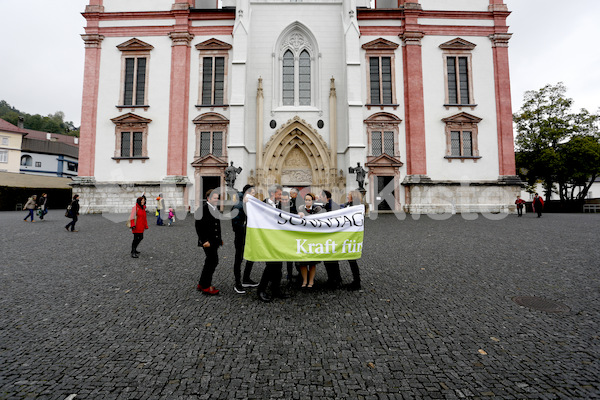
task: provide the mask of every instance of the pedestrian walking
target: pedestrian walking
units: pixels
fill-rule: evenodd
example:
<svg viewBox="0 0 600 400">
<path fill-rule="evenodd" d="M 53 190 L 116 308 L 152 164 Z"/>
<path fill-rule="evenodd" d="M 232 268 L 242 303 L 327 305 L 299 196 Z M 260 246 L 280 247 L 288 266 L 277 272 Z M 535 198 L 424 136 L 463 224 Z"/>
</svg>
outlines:
<svg viewBox="0 0 600 400">
<path fill-rule="evenodd" d="M 149 229 L 147 221 L 146 206 L 146 201 L 145 197 L 138 197 L 135 204 L 132 209 L 129 220 L 129 225 L 131 229 L 133 234 L 133 238 L 131 250 L 131 258 L 139 258 L 140 252 L 137 251 L 137 247 L 143 239 L 144 231 L 147 229 Z"/>
<path fill-rule="evenodd" d="M 168 226 L 171 226 L 175 221 L 175 214 L 173 208 L 169 208 L 168 215 Z"/>
<path fill-rule="evenodd" d="M 29 218 L 31 218 L 30 222 L 34 222 L 34 212 L 36 208 L 36 202 L 37 196 L 35 195 L 30 196 L 24 207 L 24 209 L 26 209 L 28 213 L 24 219 L 25 222 Z"/>
<path fill-rule="evenodd" d="M 232 219 L 232 226 L 234 233 L 234 244 L 235 248 L 234 267 L 233 265 L 235 283 L 234 286 L 234 291 L 239 294 L 247 293 L 245 288 L 258 286 L 258 283 L 253 281 L 250 276 L 254 262 L 246 260 L 243 277 L 241 273 L 241 267 L 243 260 L 243 255 L 245 246 L 247 217 L 245 210 L 245 206 L 248 200 L 247 196 L 255 197 L 256 193 L 255 188 L 250 185 L 245 185 L 242 191 L 238 193 L 238 203 L 232 208 L 238 212 Z"/>
<path fill-rule="evenodd" d="M 519 217 L 521 217 L 523 214 L 523 209 L 526 202 L 523 199 L 522 200 L 520 195 L 518 195 L 516 200 L 515 202 L 517 210 L 518 216 Z"/>
<path fill-rule="evenodd" d="M 195 227 L 198 237 L 198 246 L 202 247 L 206 256 L 205 261 L 197 288 L 197 290 L 202 292 L 207 295 L 216 295 L 220 292 L 212 284 L 212 278 L 218 264 L 218 248 L 223 245 L 221 234 L 220 216 L 217 207 L 219 200 L 219 192 L 215 189 L 207 192 L 207 200 L 202 209 L 202 215 L 200 219 L 196 219 L 195 223 Z"/>
<path fill-rule="evenodd" d="M 66 216 L 73 220 L 64 227 L 68 232 L 70 227 L 70 232 L 79 232 L 75 229 L 75 225 L 78 220 L 79 210 L 80 209 L 79 202 L 79 195 L 75 194 L 70 204 L 67 209 Z"/>
<path fill-rule="evenodd" d="M 47 208 L 47 194 L 43 193 L 37 201 L 38 213 L 40 220 L 44 220 L 44 216 L 48 213 Z"/>
<path fill-rule="evenodd" d="M 164 199 L 162 198 L 162 194 L 161 192 L 156 199 L 157 200 L 156 215 L 157 217 L 156 224 L 160 226 L 164 226 L 164 222 L 162 218 L 162 214 L 164 209 L 165 209 Z"/>
<path fill-rule="evenodd" d="M 539 193 L 535 193 L 534 198 L 532 203 L 532 207 L 534 212 L 537 212 L 539 219 L 542 215 L 542 211 L 544 206 L 544 202 L 542 198 L 537 194 Z"/>
</svg>

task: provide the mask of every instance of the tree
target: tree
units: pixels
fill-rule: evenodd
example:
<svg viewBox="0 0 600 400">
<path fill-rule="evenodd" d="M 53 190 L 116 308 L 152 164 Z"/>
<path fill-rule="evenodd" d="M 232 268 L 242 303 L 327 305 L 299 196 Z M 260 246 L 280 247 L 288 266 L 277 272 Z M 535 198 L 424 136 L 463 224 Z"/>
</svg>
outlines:
<svg viewBox="0 0 600 400">
<path fill-rule="evenodd" d="M 11 106 L 5 100 L 0 100 L 0 118 L 1 118 L 14 125 L 18 125 L 19 117 L 23 117 L 24 128 L 46 132 L 64 134 L 79 137 L 79 128 L 76 128 L 72 122 L 64 122 L 65 113 L 61 111 L 59 111 L 44 117 L 38 114 L 32 115 L 22 112 Z"/>
<path fill-rule="evenodd" d="M 548 85 L 537 91 L 526 91 L 525 101 L 520 111 L 513 116 L 518 134 L 516 138 L 517 154 L 516 158 L 518 170 L 523 171 L 522 176 L 531 185 L 541 180 L 545 189 L 547 202 L 550 199 L 554 185 L 558 183 L 558 192 L 563 204 L 568 201 L 583 201 L 600 166 L 600 160 L 594 158 L 599 145 L 598 123 L 600 116 L 596 114 L 591 114 L 583 108 L 578 114 L 571 111 L 573 100 L 565 97 L 566 87 L 561 83 L 554 85 Z M 576 187 L 580 188 L 579 192 L 575 192 Z"/>
</svg>

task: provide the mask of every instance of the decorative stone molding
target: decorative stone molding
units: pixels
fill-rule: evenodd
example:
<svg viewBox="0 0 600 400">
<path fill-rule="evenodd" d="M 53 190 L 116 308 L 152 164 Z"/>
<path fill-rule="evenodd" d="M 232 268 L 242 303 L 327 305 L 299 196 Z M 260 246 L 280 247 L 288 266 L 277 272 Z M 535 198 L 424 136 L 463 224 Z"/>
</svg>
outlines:
<svg viewBox="0 0 600 400">
<path fill-rule="evenodd" d="M 379 38 L 362 45 L 362 48 L 368 51 L 383 51 L 392 52 L 396 50 L 399 46 L 398 44 L 382 38 Z"/>
<path fill-rule="evenodd" d="M 195 46 L 196 49 L 202 51 L 212 51 L 210 50 L 219 51 L 227 51 L 233 48 L 231 44 L 230 44 L 214 38 L 212 38 L 200 43 Z"/>
<path fill-rule="evenodd" d="M 476 44 L 472 43 L 461 38 L 456 38 L 442 44 L 438 47 L 443 50 L 461 51 L 465 50 L 468 51 L 472 51 L 476 46 Z"/>
<path fill-rule="evenodd" d="M 104 11 L 104 6 L 100 5 L 86 5 L 85 12 L 86 13 L 103 13 Z"/>
<path fill-rule="evenodd" d="M 285 49 L 292 49 L 295 53 L 299 54 L 300 50 L 307 49 L 312 55 L 312 47 L 310 41 L 307 40 L 302 32 L 298 31 L 293 31 L 282 43 L 280 49 L 281 49 L 280 54 L 284 54 L 283 53 Z"/>
<path fill-rule="evenodd" d="M 509 45 L 508 43 L 512 35 L 511 33 L 496 33 L 488 36 L 492 42 L 492 47 L 502 47 L 506 48 L 510 46 Z"/>
<path fill-rule="evenodd" d="M 405 46 L 412 45 L 422 46 L 421 45 L 421 40 L 424 36 L 425 35 L 421 32 L 406 32 L 400 36 Z"/>
<path fill-rule="evenodd" d="M 103 35 L 95 34 L 82 34 L 81 36 L 84 42 L 86 48 L 99 48 L 101 47 L 101 43 L 104 38 L 104 36 Z"/>
<path fill-rule="evenodd" d="M 169 36 L 172 40 L 172 46 L 190 46 L 191 41 L 194 37 L 194 35 L 188 32 L 172 32 L 168 34 L 170 35 Z"/>
<path fill-rule="evenodd" d="M 140 52 L 148 52 L 155 48 L 151 45 L 136 38 L 133 38 L 121 44 L 116 46 L 120 51 L 127 52 L 139 51 Z"/>
</svg>

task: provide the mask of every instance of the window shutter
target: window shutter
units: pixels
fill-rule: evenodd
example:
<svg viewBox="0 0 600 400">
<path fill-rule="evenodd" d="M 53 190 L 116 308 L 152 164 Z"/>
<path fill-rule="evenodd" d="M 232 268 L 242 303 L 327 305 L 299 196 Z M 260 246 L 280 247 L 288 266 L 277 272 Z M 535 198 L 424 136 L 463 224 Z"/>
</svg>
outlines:
<svg viewBox="0 0 600 400">
<path fill-rule="evenodd" d="M 132 156 L 135 157 L 141 157 L 143 154 L 143 133 L 141 132 L 134 132 L 133 135 L 133 152 Z"/>
<path fill-rule="evenodd" d="M 394 156 L 394 132 L 390 131 L 385 131 L 384 134 L 384 153 L 390 155 L 390 156 Z"/>
<path fill-rule="evenodd" d="M 130 132 L 122 132 L 121 135 L 121 157 L 129 157 L 131 156 L 130 147 Z"/>
<path fill-rule="evenodd" d="M 379 57 L 369 57 L 370 69 L 370 98 L 371 104 L 381 104 L 380 95 L 379 67 Z"/>
<path fill-rule="evenodd" d="M 133 105 L 133 96 L 134 76 L 135 58 L 126 58 L 125 63 L 126 63 L 125 68 L 125 81 L 124 94 L 123 105 Z"/>
<path fill-rule="evenodd" d="M 382 154 L 382 141 L 381 132 L 377 131 L 373 131 L 372 134 L 372 142 L 371 140 L 372 146 L 372 155 L 374 156 L 378 156 Z"/>
<path fill-rule="evenodd" d="M 214 97 L 214 103 L 212 104 L 219 105 L 223 105 L 224 93 L 224 74 L 225 68 L 224 61 L 224 57 L 215 57 L 215 66 Z"/>
<path fill-rule="evenodd" d="M 213 57 L 203 57 L 203 68 L 202 91 L 202 105 L 212 105 L 212 84 L 213 80 L 212 78 L 213 70 L 212 66 L 213 62 Z"/>
<path fill-rule="evenodd" d="M 382 77 L 381 79 L 382 83 L 383 104 L 393 104 L 392 97 L 392 84 L 391 61 L 391 57 L 382 57 L 381 59 L 382 69 L 381 73 Z"/>
<path fill-rule="evenodd" d="M 448 98 L 450 104 L 458 104 L 457 82 L 456 81 L 457 78 L 456 73 L 456 57 L 447 57 L 448 89 Z"/>
<path fill-rule="evenodd" d="M 146 58 L 137 58 L 137 68 L 136 91 L 136 105 L 145 105 L 145 91 L 146 69 Z"/>
</svg>

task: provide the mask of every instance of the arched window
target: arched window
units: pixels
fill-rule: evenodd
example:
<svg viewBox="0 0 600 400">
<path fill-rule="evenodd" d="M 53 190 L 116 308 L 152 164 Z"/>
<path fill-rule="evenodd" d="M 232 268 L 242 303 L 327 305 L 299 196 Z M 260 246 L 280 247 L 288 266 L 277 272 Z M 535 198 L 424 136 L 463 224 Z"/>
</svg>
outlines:
<svg viewBox="0 0 600 400">
<path fill-rule="evenodd" d="M 315 38 L 306 27 L 299 23 L 292 23 L 281 35 L 276 44 L 276 49 L 273 53 L 275 59 L 274 66 L 275 83 L 273 93 L 275 98 L 273 103 L 285 107 L 318 107 L 319 102 L 318 95 L 318 64 L 319 54 Z"/>
<path fill-rule="evenodd" d="M 309 53 L 305 50 L 303 50 L 300 55 L 299 64 L 299 105 L 311 105 L 311 62 Z"/>
<path fill-rule="evenodd" d="M 32 166 L 32 157 L 28 155 L 24 155 L 21 157 L 21 161 L 20 165 L 23 166 Z"/>
<path fill-rule="evenodd" d="M 283 58 L 282 75 L 282 95 L 283 105 L 294 105 L 295 93 L 295 81 L 294 79 L 295 75 L 294 56 L 291 50 L 287 50 L 284 54 Z"/>
</svg>

